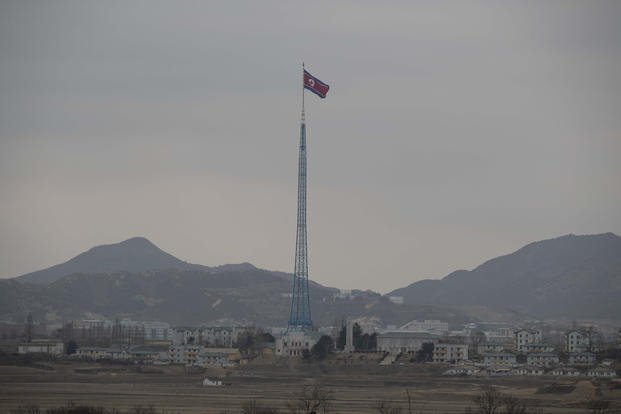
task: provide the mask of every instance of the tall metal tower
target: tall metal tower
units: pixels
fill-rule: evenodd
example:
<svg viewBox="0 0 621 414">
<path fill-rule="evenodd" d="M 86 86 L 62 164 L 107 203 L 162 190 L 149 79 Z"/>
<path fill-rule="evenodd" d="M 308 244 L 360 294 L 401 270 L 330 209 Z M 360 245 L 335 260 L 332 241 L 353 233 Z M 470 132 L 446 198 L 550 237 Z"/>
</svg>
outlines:
<svg viewBox="0 0 621 414">
<path fill-rule="evenodd" d="M 290 316 L 288 324 L 289 330 L 304 330 L 312 327 L 308 281 L 308 261 L 307 240 L 306 209 L 307 189 L 306 191 L 307 177 L 306 133 L 304 106 L 304 90 L 303 88 L 302 99 L 302 107 L 300 133 L 298 177 L 297 222 L 295 257 L 292 298 Z"/>
<path fill-rule="evenodd" d="M 303 74 L 302 83 L 302 104 L 300 134 L 298 181 L 297 225 L 296 238 L 295 261 L 293 280 L 293 290 L 288 330 L 306 330 L 312 327 L 310 304 L 308 274 L 308 263 L 306 210 L 307 190 L 307 167 L 306 144 L 306 132 L 304 102 L 304 91 L 307 89 L 323 99 L 328 93 L 330 86 L 326 84 L 305 70 L 302 63 Z"/>
</svg>

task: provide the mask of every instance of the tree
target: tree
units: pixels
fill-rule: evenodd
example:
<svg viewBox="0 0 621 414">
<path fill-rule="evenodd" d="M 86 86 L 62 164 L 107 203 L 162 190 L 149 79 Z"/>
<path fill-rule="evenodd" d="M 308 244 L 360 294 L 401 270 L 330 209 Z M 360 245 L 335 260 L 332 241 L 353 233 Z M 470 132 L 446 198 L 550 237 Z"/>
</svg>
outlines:
<svg viewBox="0 0 621 414">
<path fill-rule="evenodd" d="M 485 388 L 481 393 L 473 398 L 473 400 L 477 406 L 477 414 L 496 414 L 500 408 L 502 404 L 503 397 L 501 393 L 495 388 L 490 386 Z"/>
<path fill-rule="evenodd" d="M 421 349 L 417 351 L 416 356 L 416 361 L 420 362 L 424 362 L 433 360 L 434 343 L 423 343 Z"/>
<path fill-rule="evenodd" d="M 66 344 L 65 348 L 65 352 L 67 355 L 71 355 L 76 353 L 77 351 L 77 344 L 75 340 L 69 340 Z"/>
<path fill-rule="evenodd" d="M 609 412 L 610 406 L 610 401 L 597 399 L 591 399 L 586 404 L 588 409 L 594 414 L 603 414 Z"/>
<path fill-rule="evenodd" d="M 344 320 L 342 322 L 341 328 L 338 335 L 336 343 L 336 348 L 340 350 L 343 350 L 346 344 L 346 324 Z"/>
<path fill-rule="evenodd" d="M 375 410 L 378 414 L 401 414 L 402 412 L 402 407 L 399 406 L 392 402 L 386 401 L 380 401 L 374 406 Z"/>
<path fill-rule="evenodd" d="M 311 388 L 304 387 L 294 404 L 289 402 L 288 407 L 292 414 L 296 414 L 329 413 L 331 410 L 331 403 L 333 396 L 331 391 L 322 389 L 322 388 L 316 386 Z"/>
<path fill-rule="evenodd" d="M 322 335 L 316 344 L 312 347 L 310 352 L 313 358 L 317 360 L 321 360 L 325 359 L 332 350 L 334 346 L 333 340 L 330 336 L 326 335 Z"/>
</svg>

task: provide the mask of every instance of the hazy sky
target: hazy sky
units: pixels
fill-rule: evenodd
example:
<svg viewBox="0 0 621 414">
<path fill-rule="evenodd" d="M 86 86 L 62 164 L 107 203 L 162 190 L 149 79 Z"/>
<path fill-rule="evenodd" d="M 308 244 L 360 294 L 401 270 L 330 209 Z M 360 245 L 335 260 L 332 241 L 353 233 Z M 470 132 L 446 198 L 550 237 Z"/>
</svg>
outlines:
<svg viewBox="0 0 621 414">
<path fill-rule="evenodd" d="M 0 1 L 0 276 L 11 277 L 62 262 L 93 246 L 141 235 L 183 260 L 209 265 L 248 261 L 262 268 L 292 271 L 294 253 L 301 63 L 332 87 L 325 101 L 307 92 L 310 278 L 340 288 L 367 288 L 385 292 L 423 278 L 437 278 L 459 268 L 471 269 L 488 258 L 511 252 L 528 242 L 573 233 L 621 232 L 621 1 L 414 2 L 172 1 Z"/>
</svg>

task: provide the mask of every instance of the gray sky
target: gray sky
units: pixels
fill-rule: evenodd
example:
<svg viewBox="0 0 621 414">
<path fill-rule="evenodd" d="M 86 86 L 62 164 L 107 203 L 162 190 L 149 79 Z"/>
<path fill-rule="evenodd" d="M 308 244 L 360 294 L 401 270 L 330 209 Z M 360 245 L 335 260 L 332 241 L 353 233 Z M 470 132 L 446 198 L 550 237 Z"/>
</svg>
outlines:
<svg viewBox="0 0 621 414">
<path fill-rule="evenodd" d="M 142 235 L 183 260 L 210 265 L 247 261 L 264 268 L 292 271 L 294 250 L 301 63 L 332 87 L 325 101 L 307 93 L 309 172 L 309 244 L 310 278 L 331 286 L 387 291 L 423 278 L 437 278 L 459 268 L 469 269 L 494 256 L 510 252 L 531 241 L 563 235 L 621 230 L 621 2 L 582 1 L 492 2 L 327 2 L 81 1 L 2 1 L 0 7 L 0 276 L 9 277 L 57 264 L 91 247 Z"/>
</svg>

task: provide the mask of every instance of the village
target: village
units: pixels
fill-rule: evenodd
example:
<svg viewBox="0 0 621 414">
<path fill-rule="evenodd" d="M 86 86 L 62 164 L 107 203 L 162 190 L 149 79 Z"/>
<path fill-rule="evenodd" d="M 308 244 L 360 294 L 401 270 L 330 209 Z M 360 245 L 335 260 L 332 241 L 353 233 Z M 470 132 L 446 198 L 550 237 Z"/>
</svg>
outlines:
<svg viewBox="0 0 621 414">
<path fill-rule="evenodd" d="M 414 320 L 399 327 L 391 326 L 363 332 L 364 322 L 349 321 L 338 327 L 329 327 L 311 331 L 288 331 L 284 328 L 259 328 L 252 326 L 226 326 L 174 327 L 165 322 L 122 320 L 89 320 L 67 323 L 50 335 L 46 335 L 30 320 L 23 325 L 22 336 L 14 325 L 12 331 L 7 331 L 7 322 L 0 326 L 4 337 L 3 346 L 4 354 L 35 355 L 73 360 L 162 365 L 181 365 L 187 367 L 209 367 L 232 368 L 250 363 L 257 358 L 268 362 L 288 358 L 296 358 L 310 363 L 322 361 L 347 361 L 346 355 L 359 355 L 358 359 L 382 366 L 428 364 L 444 367 L 443 376 L 538 376 L 612 378 L 618 375 L 621 352 L 621 330 L 603 329 L 593 325 L 576 327 L 563 331 L 530 327 L 509 327 L 496 323 L 467 323 L 459 330 L 449 330 L 449 323 L 438 320 Z M 7 338 L 12 332 L 13 338 Z"/>
</svg>

